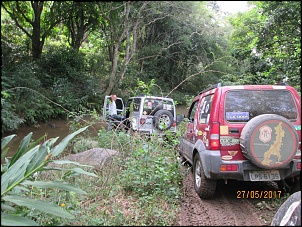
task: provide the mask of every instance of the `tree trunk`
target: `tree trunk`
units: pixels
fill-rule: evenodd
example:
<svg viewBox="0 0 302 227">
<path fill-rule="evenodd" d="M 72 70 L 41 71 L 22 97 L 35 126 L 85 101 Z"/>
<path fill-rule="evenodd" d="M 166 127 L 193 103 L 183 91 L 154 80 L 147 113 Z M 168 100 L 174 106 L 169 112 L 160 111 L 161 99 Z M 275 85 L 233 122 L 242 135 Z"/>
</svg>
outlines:
<svg viewBox="0 0 302 227">
<path fill-rule="evenodd" d="M 113 47 L 112 63 L 112 67 L 110 77 L 109 83 L 107 88 L 105 92 L 106 95 L 110 95 L 112 92 L 117 79 L 116 76 L 118 64 L 118 56 L 119 48 L 119 44 L 115 44 L 114 49 Z"/>
<path fill-rule="evenodd" d="M 129 63 L 134 55 L 136 51 L 137 38 L 137 34 L 141 21 L 141 13 L 150 2 L 144 2 L 134 17 L 132 14 L 132 18 L 130 18 L 131 2 L 126 2 L 124 5 L 124 18 L 121 22 L 124 26 L 119 35 L 115 39 L 114 46 L 112 49 L 113 53 L 109 55 L 112 65 L 109 82 L 108 86 L 105 92 L 106 96 L 107 95 L 111 94 L 114 88 L 115 84 L 122 84 L 127 67 Z M 122 50 L 124 54 L 124 58 L 120 61 L 118 55 Z M 121 72 L 117 75 L 118 66 L 120 66 L 119 70 Z M 116 33 L 111 29 L 111 34 Z M 125 41 L 125 47 L 121 48 Z M 112 29 L 116 29 L 113 27 L 109 28 Z M 110 20 L 107 16 L 106 19 Z"/>
<path fill-rule="evenodd" d="M 42 52 L 43 42 L 40 38 L 41 32 L 41 15 L 43 8 L 43 3 L 45 2 L 32 2 L 32 7 L 34 11 L 34 19 L 32 23 L 33 28 L 32 41 L 32 46 L 33 58 L 35 59 L 39 59 L 41 56 Z"/>
</svg>

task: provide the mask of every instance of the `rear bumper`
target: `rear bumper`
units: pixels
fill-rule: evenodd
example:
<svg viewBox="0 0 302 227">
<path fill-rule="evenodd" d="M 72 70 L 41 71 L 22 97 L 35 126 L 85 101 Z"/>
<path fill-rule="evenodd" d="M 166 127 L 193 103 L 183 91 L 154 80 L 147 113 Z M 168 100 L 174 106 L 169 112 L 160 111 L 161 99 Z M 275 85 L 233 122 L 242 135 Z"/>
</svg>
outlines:
<svg viewBox="0 0 302 227">
<path fill-rule="evenodd" d="M 139 132 L 141 134 L 145 134 L 149 135 L 154 134 L 156 135 L 165 133 L 165 131 L 162 131 L 154 129 L 147 130 L 143 129 L 139 129 L 137 130 L 133 130 Z M 172 128 L 174 129 L 170 128 L 169 130 L 173 133 L 176 133 L 176 129 Z"/>
<path fill-rule="evenodd" d="M 263 171 L 267 169 L 262 169 L 258 167 L 253 164 L 248 160 L 234 161 L 227 161 L 221 160 L 220 151 L 210 151 L 206 150 L 201 152 L 200 153 L 203 164 L 205 174 L 208 178 L 213 179 L 234 179 L 242 181 L 250 181 L 249 171 Z M 299 159 L 295 159 L 284 167 L 278 170 L 280 174 L 281 180 L 289 177 L 294 176 L 300 175 L 301 170 L 296 168 L 298 163 L 302 161 Z M 238 165 L 238 171 L 227 171 L 221 172 L 219 167 L 223 164 L 230 164 L 234 165 L 234 164 Z"/>
</svg>

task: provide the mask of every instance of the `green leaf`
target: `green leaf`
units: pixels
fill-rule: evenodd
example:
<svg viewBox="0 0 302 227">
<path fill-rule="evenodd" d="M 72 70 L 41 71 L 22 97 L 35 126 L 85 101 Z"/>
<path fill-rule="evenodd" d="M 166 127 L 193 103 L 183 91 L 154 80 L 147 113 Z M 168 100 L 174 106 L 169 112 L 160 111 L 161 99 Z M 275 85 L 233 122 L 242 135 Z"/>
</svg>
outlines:
<svg viewBox="0 0 302 227">
<path fill-rule="evenodd" d="M 85 171 L 83 169 L 79 168 L 72 168 L 74 169 L 69 169 L 77 173 L 81 174 L 85 174 L 90 176 L 97 177 L 97 175 L 96 174 Z"/>
<path fill-rule="evenodd" d="M 58 189 L 62 190 L 71 191 L 81 194 L 87 194 L 86 192 L 79 188 L 73 185 L 63 182 L 50 182 L 36 181 L 32 181 L 26 180 L 21 184 L 24 185 L 29 185 L 34 186 L 40 188 L 49 188 Z"/>
<path fill-rule="evenodd" d="M 29 160 L 28 160 L 24 163 L 18 163 L 7 170 L 1 177 L 1 196 L 8 188 L 8 187 L 15 183 L 23 177 L 26 169 L 29 162 Z M 22 165 L 19 165 L 20 164 Z"/>
<path fill-rule="evenodd" d="M 29 208 L 33 208 L 43 212 L 47 213 L 64 218 L 72 219 L 76 218 L 75 217 L 60 207 L 56 205 L 40 200 L 33 199 L 17 196 L 4 196 L 1 198 L 5 201 L 14 203 L 19 206 L 24 206 Z"/>
<path fill-rule="evenodd" d="M 33 148 L 34 147 L 39 144 L 39 142 L 45 138 L 47 136 L 45 135 L 42 136 L 33 142 L 30 143 L 28 149 L 29 150 Z M 55 138 L 52 138 L 46 141 L 47 142 L 47 143 L 53 144 L 59 137 Z M 52 141 L 53 139 L 54 141 L 53 143 Z M 48 142 L 47 141 L 49 141 L 51 142 Z"/>
<path fill-rule="evenodd" d="M 1 212 L 1 226 L 40 226 L 37 223 L 27 218 L 13 215 L 9 214 L 8 214 Z"/>
<path fill-rule="evenodd" d="M 2 164 L 5 157 L 8 152 L 9 148 L 4 149 L 6 150 L 1 151 L 1 162 Z"/>
<path fill-rule="evenodd" d="M 82 164 L 81 164 L 77 162 L 66 160 L 53 160 L 53 163 L 61 165 L 64 164 L 72 164 L 80 166 L 90 167 L 94 167 L 93 166 Z"/>
<path fill-rule="evenodd" d="M 34 170 L 38 167 L 44 162 L 45 158 L 48 154 L 47 149 L 48 147 L 46 146 L 47 142 L 46 140 L 46 142 L 41 145 L 43 146 L 40 146 L 39 151 L 35 153 L 34 157 L 31 160 L 27 167 L 25 175 L 27 173 L 29 173 Z"/>
<path fill-rule="evenodd" d="M 16 211 L 15 208 L 12 207 L 6 204 L 2 203 L 1 204 L 1 210 L 6 210 L 15 212 Z"/>
<path fill-rule="evenodd" d="M 16 183 L 24 177 L 24 174 L 29 163 L 32 158 L 32 157 L 39 149 L 39 145 L 30 150 L 16 161 L 1 177 L 1 196 L 6 191 L 8 187 Z"/>
<path fill-rule="evenodd" d="M 8 136 L 1 139 L 1 150 L 16 136 L 16 134 L 15 134 Z"/>
<path fill-rule="evenodd" d="M 63 152 L 67 145 L 70 140 L 75 136 L 87 129 L 90 126 L 86 126 L 82 128 L 81 128 L 75 132 L 71 134 L 70 134 L 63 139 L 59 144 L 52 149 L 51 154 L 52 152 L 52 157 L 54 157 L 58 155 L 62 152 Z"/>
<path fill-rule="evenodd" d="M 30 192 L 30 190 L 24 187 L 20 186 L 17 186 L 13 188 L 16 190 L 25 191 L 26 192 Z"/>
<path fill-rule="evenodd" d="M 53 146 L 53 145 L 57 140 L 59 137 L 55 137 L 57 138 L 52 138 L 46 141 L 45 143 L 46 147 L 50 147 L 49 148 Z"/>
<path fill-rule="evenodd" d="M 2 164 L 3 160 L 7 153 L 9 149 L 8 148 L 4 150 L 3 150 L 6 145 L 17 135 L 15 134 L 8 136 L 3 138 L 2 140 L 1 138 L 1 162 Z"/>
<path fill-rule="evenodd" d="M 17 160 L 27 151 L 28 147 L 29 144 L 33 133 L 31 132 L 25 137 L 24 137 L 20 144 L 20 145 L 14 156 L 13 156 L 11 161 L 10 166 L 14 164 L 16 161 Z"/>
</svg>

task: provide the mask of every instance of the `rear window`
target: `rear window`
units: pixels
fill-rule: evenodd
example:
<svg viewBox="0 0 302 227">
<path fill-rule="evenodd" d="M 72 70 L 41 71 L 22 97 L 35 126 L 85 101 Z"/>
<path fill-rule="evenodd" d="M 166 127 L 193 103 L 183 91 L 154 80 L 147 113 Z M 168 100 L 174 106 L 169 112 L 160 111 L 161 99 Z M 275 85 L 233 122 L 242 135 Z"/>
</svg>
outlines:
<svg viewBox="0 0 302 227">
<path fill-rule="evenodd" d="M 228 91 L 226 94 L 225 109 L 225 119 L 230 122 L 246 122 L 256 116 L 263 114 L 277 114 L 282 116 L 290 120 L 294 120 L 297 119 L 297 109 L 292 95 L 289 91 L 285 90 L 236 90 L 232 91 Z"/>
<path fill-rule="evenodd" d="M 168 100 L 158 99 L 151 98 L 147 98 L 144 100 L 143 109 L 143 114 L 146 115 L 154 115 L 158 110 L 162 110 L 162 109 L 170 111 L 174 116 L 174 106 L 172 101 Z"/>
<path fill-rule="evenodd" d="M 128 118 L 131 111 L 132 112 L 138 112 L 140 107 L 141 99 L 142 98 L 131 98 L 127 100 L 126 107 L 126 118 Z"/>
</svg>

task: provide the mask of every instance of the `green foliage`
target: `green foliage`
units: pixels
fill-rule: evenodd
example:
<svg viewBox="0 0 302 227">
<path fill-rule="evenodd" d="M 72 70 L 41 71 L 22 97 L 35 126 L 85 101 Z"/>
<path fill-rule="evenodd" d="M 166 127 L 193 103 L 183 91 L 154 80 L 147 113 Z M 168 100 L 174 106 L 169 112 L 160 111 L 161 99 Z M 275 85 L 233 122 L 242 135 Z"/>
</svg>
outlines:
<svg viewBox="0 0 302 227">
<path fill-rule="evenodd" d="M 8 1 L 1 3 L 1 15 L 2 13 L 2 7 L 17 26 L 31 41 L 31 45 L 32 57 L 35 59 L 39 59 L 42 53 L 43 46 L 46 38 L 53 34 L 53 28 L 61 22 L 57 19 L 61 17 L 66 13 L 62 12 L 67 9 L 63 6 L 62 7 L 63 2 L 19 2 Z"/>
<path fill-rule="evenodd" d="M 197 94 L 198 93 L 192 94 L 186 94 L 182 92 L 176 91 L 170 94 L 171 98 L 173 98 L 177 104 L 175 105 L 179 105 L 190 106 L 190 103 L 191 105 L 193 99 Z"/>
<path fill-rule="evenodd" d="M 51 94 L 52 100 L 59 104 L 70 111 L 78 111 L 87 108 L 93 108 L 100 109 L 99 105 L 101 96 L 99 89 L 100 79 L 95 76 L 88 76 L 87 72 L 88 66 L 87 61 L 92 61 L 95 56 L 89 55 L 87 58 L 82 51 L 76 52 L 75 50 L 67 48 L 60 46 L 62 47 L 54 47 L 46 48 L 46 52 L 39 62 L 43 70 L 41 78 L 42 86 L 51 90 Z"/>
<path fill-rule="evenodd" d="M 66 36 L 71 38 L 68 41 L 70 45 L 74 50 L 78 51 L 82 44 L 85 40 L 85 35 L 91 31 L 96 29 L 99 21 L 98 18 L 100 14 L 97 9 L 97 5 L 93 2 L 66 2 L 64 7 L 68 8 L 66 17 L 71 19 L 65 20 L 64 23 L 68 29 L 66 29 Z"/>
<path fill-rule="evenodd" d="M 143 81 L 138 78 L 136 80 L 136 86 L 134 86 L 134 89 L 130 89 L 131 91 L 131 96 L 136 96 L 140 94 L 150 95 L 159 94 L 163 95 L 162 92 L 158 86 L 158 85 L 155 84 L 155 79 L 152 79 L 147 83 Z M 158 91 L 158 88 L 160 90 Z"/>
<path fill-rule="evenodd" d="M 23 62 L 19 64 L 11 64 L 8 68 L 4 67 L 2 70 L 2 79 L 3 91 L 8 95 L 4 96 L 2 94 L 2 102 L 4 105 L 2 120 L 3 120 L 2 131 L 9 131 L 18 127 L 21 123 L 34 124 L 38 121 L 44 121 L 54 116 L 54 110 L 50 103 L 45 101 L 45 100 L 38 91 L 39 91 L 41 85 L 40 81 L 37 77 L 37 73 L 39 70 L 39 66 L 35 63 L 29 63 Z"/>
<path fill-rule="evenodd" d="M 17 129 L 21 123 L 29 124 L 33 124 L 53 118 L 57 118 L 67 115 L 68 111 L 78 111 L 88 109 L 100 109 L 100 103 L 103 98 L 98 89 L 99 79 L 95 77 L 85 77 L 85 67 L 83 67 L 85 60 L 82 55 L 78 54 L 73 51 L 69 51 L 62 48 L 55 48 L 39 61 L 33 62 L 26 62 L 26 57 L 21 55 L 19 61 L 15 63 L 13 58 L 10 63 L 5 65 L 2 69 L 2 95 L 2 103 L 4 108 L 2 110 L 2 132 Z M 65 56 L 59 60 L 59 56 Z"/>
<path fill-rule="evenodd" d="M 185 134 L 186 130 L 186 124 L 190 122 L 191 121 L 187 118 L 184 118 L 183 121 L 180 122 L 178 126 L 178 132 L 180 136 Z"/>
<path fill-rule="evenodd" d="M 98 147 L 117 150 L 118 154 L 110 159 L 103 165 L 95 165 L 93 171 L 99 177 L 95 177 L 89 172 L 84 172 L 85 176 L 80 175 L 83 171 L 68 167 L 77 163 L 65 160 L 50 160 L 54 165 L 47 166 L 32 177 L 32 175 L 20 185 L 22 190 L 18 186 L 14 188 L 16 192 L 20 196 L 53 204 L 53 206 L 44 205 L 45 209 L 52 209 L 56 207 L 74 216 L 72 219 L 65 218 L 47 213 L 37 205 L 38 209 L 28 208 L 21 203 L 15 201 L 18 205 L 14 205 L 15 211 L 7 211 L 6 214 L 14 214 L 15 220 L 20 216 L 36 222 L 32 224 L 47 225 L 170 225 L 175 223 L 178 205 L 181 194 L 181 183 L 184 172 L 177 160 L 175 150 L 179 142 L 177 135 L 168 132 L 164 137 L 154 136 L 142 136 L 138 134 L 131 135 L 123 132 L 108 131 L 103 127 L 99 132 L 97 138 L 92 139 L 98 143 Z M 22 142 L 20 157 L 26 154 L 28 150 L 37 147 L 35 143 L 29 147 Z M 131 183 L 135 173 L 139 174 L 141 184 L 135 184 L 133 188 L 128 187 Z M 92 141 L 82 130 L 79 142 L 86 142 Z M 2 149 L 9 143 L 8 139 L 2 142 Z M 58 156 L 58 151 L 54 148 L 49 151 Z M 32 200 L 27 201 L 29 207 L 34 206 Z M 62 166 L 63 171 L 59 171 L 58 165 Z M 31 140 L 29 134 L 25 141 Z M 87 193 L 82 194 L 80 188 Z M 9 166 L 8 162 L 2 169 Z M 62 141 L 65 147 L 67 141 Z M 80 165 L 88 169 L 89 166 Z M 129 206 L 132 211 L 129 213 Z M 74 185 L 79 185 L 75 189 Z M 11 200 L 16 199 L 7 197 Z"/>
<path fill-rule="evenodd" d="M 82 194 L 86 194 L 86 192 L 72 185 L 62 182 L 51 182 L 35 181 L 33 177 L 32 177 L 35 173 L 48 170 L 47 164 L 53 162 L 57 164 L 68 163 L 68 161 L 61 162 L 53 159 L 64 151 L 68 143 L 73 137 L 87 129 L 87 126 L 65 137 L 57 146 L 53 147 L 54 144 L 58 138 L 50 139 L 39 145 L 35 146 L 38 141 L 32 143 L 31 138 L 32 132 L 21 141 L 19 148 L 14 155 L 11 160 L 5 159 L 6 162 L 3 167 L 1 163 L 1 207 L 3 211 L 1 218 L 1 225 L 7 225 L 11 226 L 22 225 L 38 225 L 35 221 L 31 219 L 30 212 L 25 216 L 19 213 L 20 209 L 19 207 L 26 207 L 30 210 L 34 210 L 39 211 L 63 218 L 74 219 L 74 216 L 62 209 L 58 206 L 39 199 L 35 199 L 22 195 L 29 191 L 30 187 L 47 188 L 53 188 L 68 191 L 73 191 Z M 57 170 L 61 170 L 72 172 L 68 175 L 78 173 L 83 174 L 87 174 L 91 176 L 97 176 L 78 168 L 68 169 L 54 168 Z M 12 139 L 15 136 L 13 135 L 2 138 L 1 143 L 1 151 L 6 153 L 5 147 Z M 73 164 L 81 165 L 79 163 L 73 162 Z"/>
<path fill-rule="evenodd" d="M 228 18 L 224 17 L 207 2 L 130 2 L 123 3 L 101 2 L 77 3 L 67 2 L 36 2 L 32 5 L 28 2 L 3 2 L 1 10 L 2 89 L 8 96 L 2 96 L 4 109 L 2 119 L 2 132 L 15 129 L 22 123 L 33 124 L 53 118 L 65 117 L 69 112 L 84 111 L 88 109 L 100 110 L 105 92 L 111 87 L 121 97 L 125 98 L 138 93 L 159 94 L 163 95 L 168 94 L 180 104 L 186 103 L 186 96 L 195 95 L 209 85 L 221 82 L 225 84 L 272 84 L 285 80 L 300 92 L 301 37 L 300 32 L 301 16 L 300 11 L 301 7 L 300 3 L 287 1 L 280 3 L 274 2 L 250 2 L 256 6 L 246 13 L 240 13 Z M 40 23 L 42 32 L 34 35 L 33 26 L 28 21 L 34 20 L 34 6 L 43 6 Z M 43 54 L 33 61 L 32 56 L 38 55 Z M 58 18 L 63 20 L 58 26 Z"/>
<path fill-rule="evenodd" d="M 259 84 L 274 84 L 278 82 L 286 82 L 300 91 L 300 73 L 301 51 L 301 6 L 300 2 L 282 1 L 284 2 L 268 1 L 259 1 L 253 3 L 255 7 L 249 11 L 238 15 L 230 19 L 233 27 L 232 39 L 233 55 L 238 61 L 239 64 L 246 67 L 237 67 L 238 69 L 242 68 L 241 73 L 234 74 L 236 83 L 244 76 L 243 80 L 250 84 L 256 83 Z M 256 80 L 253 79 L 255 76 Z"/>
<path fill-rule="evenodd" d="M 164 140 L 156 136 L 152 136 L 148 141 L 142 143 L 140 139 L 135 142 L 141 144 L 133 150 L 133 157 L 127 161 L 121 174 L 121 183 L 126 191 L 134 192 L 137 196 L 148 200 L 148 198 L 156 196 L 163 196 L 168 199 L 178 198 L 179 195 L 178 186 L 181 182 L 181 177 L 179 169 L 181 165 L 177 162 L 176 153 L 166 149 L 164 150 L 161 148 L 167 146 Z"/>
<path fill-rule="evenodd" d="M 78 52 L 70 48 L 69 48 L 62 45 L 58 47 L 46 46 L 45 52 L 43 56 L 39 61 L 39 64 L 43 70 L 43 75 L 48 75 L 51 77 L 41 77 L 42 86 L 45 87 L 49 86 L 49 84 L 53 84 L 53 82 L 61 78 L 65 78 L 71 82 L 76 83 L 80 81 L 82 77 L 86 74 L 87 68 L 85 64 L 85 56 L 80 52 Z"/>
<path fill-rule="evenodd" d="M 139 77 L 146 80 L 150 78 L 155 78 L 159 86 L 162 87 L 164 92 L 175 87 L 182 92 L 192 94 L 196 93 L 204 83 L 208 84 L 208 81 L 220 76 L 220 74 L 212 63 L 224 56 L 228 56 L 228 45 L 225 34 L 222 27 L 214 20 L 214 16 L 212 12 L 207 9 L 206 2 L 174 2 L 167 5 L 163 2 L 154 6 L 153 10 L 158 10 L 154 17 L 158 17 L 158 14 L 165 15 L 169 12 L 169 16 L 163 20 L 157 20 L 146 28 L 143 46 L 139 53 L 140 57 L 144 70 Z M 212 70 L 201 76 L 201 74 L 207 67 Z M 223 60 L 218 67 L 221 71 L 223 63 Z M 145 58 L 151 58 L 147 62 Z M 189 76 L 196 74 L 193 78 Z"/>
<path fill-rule="evenodd" d="M 3 98 L 1 98 L 1 123 L 2 121 L 1 132 L 3 133 L 6 131 L 11 131 L 17 129 L 24 121 L 24 119 L 22 119 L 18 116 L 17 116 L 12 108 L 13 108 L 12 104 L 8 102 Z"/>
</svg>

